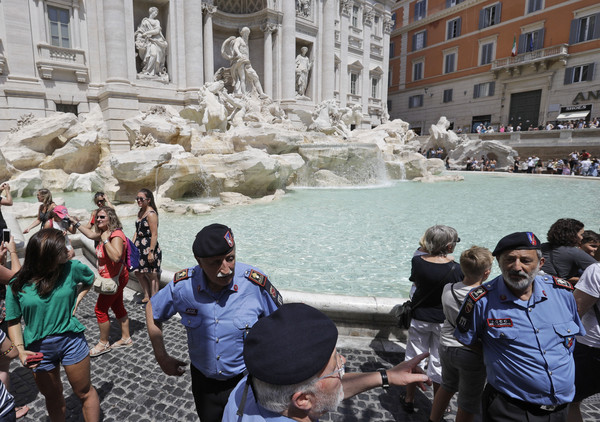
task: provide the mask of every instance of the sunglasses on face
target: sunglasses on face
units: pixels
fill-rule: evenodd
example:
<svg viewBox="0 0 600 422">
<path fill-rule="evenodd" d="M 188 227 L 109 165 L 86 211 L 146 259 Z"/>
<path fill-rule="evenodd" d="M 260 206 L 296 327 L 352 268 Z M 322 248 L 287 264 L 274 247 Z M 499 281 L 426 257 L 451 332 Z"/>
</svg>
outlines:
<svg viewBox="0 0 600 422">
<path fill-rule="evenodd" d="M 108 217 L 103 215 L 99 215 L 96 217 L 98 220 L 102 220 L 107 218 Z"/>
<path fill-rule="evenodd" d="M 148 198 L 139 197 L 134 198 L 137 200 L 135 201 L 142 202 L 144 201 Z"/>
</svg>

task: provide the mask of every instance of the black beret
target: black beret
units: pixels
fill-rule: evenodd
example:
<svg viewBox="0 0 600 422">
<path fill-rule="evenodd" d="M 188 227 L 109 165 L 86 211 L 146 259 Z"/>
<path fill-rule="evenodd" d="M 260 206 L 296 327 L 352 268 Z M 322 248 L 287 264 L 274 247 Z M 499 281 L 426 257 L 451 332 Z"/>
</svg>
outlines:
<svg viewBox="0 0 600 422">
<path fill-rule="evenodd" d="M 283 305 L 269 316 L 260 318 L 250 331 L 244 343 L 244 359 L 248 370 L 251 375 L 264 382 L 275 385 L 292 385 L 305 381 L 321 372 L 329 362 L 337 342 L 338 332 L 334 322 L 320 311 L 305 304 L 299 303 L 292 303 Z"/>
<path fill-rule="evenodd" d="M 216 223 L 207 226 L 197 233 L 192 249 L 195 256 L 201 258 L 225 255 L 232 251 L 235 246 L 233 234 L 230 228 L 221 224 Z"/>
<path fill-rule="evenodd" d="M 531 232 L 517 232 L 506 236 L 501 239 L 496 246 L 492 254 L 493 256 L 497 256 L 507 250 L 521 250 L 525 249 L 534 250 L 541 249 L 541 241 Z"/>
</svg>

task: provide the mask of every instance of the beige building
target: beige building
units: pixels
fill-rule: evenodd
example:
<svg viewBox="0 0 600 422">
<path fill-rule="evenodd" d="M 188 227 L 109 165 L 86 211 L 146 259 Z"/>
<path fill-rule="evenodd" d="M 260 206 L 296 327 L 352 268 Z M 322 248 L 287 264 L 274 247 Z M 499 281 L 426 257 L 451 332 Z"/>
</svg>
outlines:
<svg viewBox="0 0 600 422">
<path fill-rule="evenodd" d="M 180 108 L 198 101 L 198 88 L 213 78 L 218 69 L 232 65 L 222 54 L 221 47 L 229 37 L 238 37 L 242 26 L 250 29 L 248 44 L 250 60 L 265 92 L 289 111 L 313 109 L 315 104 L 336 97 L 342 106 L 360 105 L 363 113 L 362 127 L 379 123 L 387 100 L 386 86 L 393 0 L 150 0 L 0 0 L 0 136 L 14 126 L 18 117 L 30 112 L 37 116 L 45 116 L 55 111 L 87 113 L 94 104 L 99 105 L 108 124 L 112 145 L 128 144 L 122 121 L 155 104 L 167 104 Z M 303 68 L 305 78 L 302 84 L 303 94 L 298 94 L 296 63 L 303 47 L 307 47 Z"/>
<path fill-rule="evenodd" d="M 492 125 L 497 130 L 502 125 L 520 125 L 524 128 L 543 126 L 548 122 L 594 118 L 600 116 L 600 84 L 596 65 L 600 56 L 600 4 L 595 0 L 398 0 L 393 11 L 396 24 L 391 37 L 390 72 L 388 108 L 392 118 L 399 117 L 409 122 L 414 129 L 425 134 L 441 115 L 447 116 L 456 130 L 471 131 L 480 124 Z"/>
</svg>

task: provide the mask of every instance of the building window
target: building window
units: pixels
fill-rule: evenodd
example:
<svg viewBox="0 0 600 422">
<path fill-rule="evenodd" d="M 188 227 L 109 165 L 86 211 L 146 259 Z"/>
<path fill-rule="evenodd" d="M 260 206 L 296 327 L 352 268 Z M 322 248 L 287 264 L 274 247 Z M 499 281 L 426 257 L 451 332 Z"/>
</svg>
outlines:
<svg viewBox="0 0 600 422">
<path fill-rule="evenodd" d="M 412 51 L 416 51 L 422 49 L 426 47 L 427 37 L 427 31 L 422 31 L 413 35 L 412 42 Z"/>
<path fill-rule="evenodd" d="M 449 8 L 454 6 L 458 4 L 463 2 L 465 0 L 446 0 L 446 8 Z"/>
<path fill-rule="evenodd" d="M 451 73 L 456 71 L 456 55 L 458 55 L 454 52 L 452 53 L 446 54 L 444 57 L 444 74 L 446 74 Z"/>
<path fill-rule="evenodd" d="M 78 104 L 73 104 L 55 103 L 57 113 L 58 112 L 69 113 L 74 113 L 77 117 L 78 113 Z"/>
<path fill-rule="evenodd" d="M 482 44 L 480 48 L 480 65 L 486 65 L 491 63 L 493 59 L 493 58 L 494 42 L 490 43 Z"/>
<path fill-rule="evenodd" d="M 413 81 L 417 81 L 423 79 L 423 62 L 417 62 L 413 64 Z"/>
<path fill-rule="evenodd" d="M 391 18 L 393 23 L 392 25 L 392 29 L 395 29 L 396 27 L 396 22 L 397 16 L 395 11 L 393 14 L 392 12 Z"/>
<path fill-rule="evenodd" d="M 483 8 L 480 12 L 479 23 L 479 29 L 487 28 L 488 27 L 500 23 L 501 13 L 501 2 L 496 4 L 488 7 Z"/>
<path fill-rule="evenodd" d="M 69 30 L 70 12 L 68 9 L 63 9 L 48 5 L 47 8 L 50 33 L 50 44 L 54 46 L 70 48 L 71 46 Z"/>
<path fill-rule="evenodd" d="M 372 79 L 371 77 L 371 98 L 377 99 L 378 98 L 379 98 L 378 88 L 379 86 L 379 78 L 377 78 L 373 77 Z"/>
<path fill-rule="evenodd" d="M 410 96 L 409 99 L 409 108 L 413 108 L 422 107 L 423 105 L 423 94 L 419 94 L 419 95 Z"/>
<path fill-rule="evenodd" d="M 521 53 L 538 50 L 543 48 L 544 30 L 542 27 L 542 29 L 520 35 L 519 40 L 519 47 L 518 52 Z"/>
<path fill-rule="evenodd" d="M 353 95 L 358 95 L 359 77 L 360 76 L 356 73 L 351 73 L 350 76 L 350 93 Z"/>
<path fill-rule="evenodd" d="M 392 42 L 390 42 L 389 53 L 389 58 L 394 58 L 395 52 L 395 44 L 392 40 Z"/>
<path fill-rule="evenodd" d="M 571 22 L 570 37 L 570 44 L 572 44 L 600 38 L 600 14 L 597 14 L 575 19 Z"/>
<path fill-rule="evenodd" d="M 415 7 L 414 20 L 417 21 L 426 17 L 426 12 L 427 4 L 426 0 L 417 0 L 416 4 L 415 2 Z"/>
<path fill-rule="evenodd" d="M 594 63 L 571 67 L 565 69 L 565 78 L 564 83 L 565 85 L 580 82 L 589 81 L 593 81 L 594 67 Z"/>
<path fill-rule="evenodd" d="M 380 34 L 380 19 L 378 15 L 375 15 L 373 19 L 373 30 L 374 34 L 379 36 Z"/>
<path fill-rule="evenodd" d="M 492 96 L 494 95 L 495 87 L 495 82 L 487 82 L 485 83 L 481 83 L 474 86 L 473 98 L 478 98 Z"/>
<path fill-rule="evenodd" d="M 359 17 L 359 7 L 357 6 L 353 6 L 352 9 L 352 26 L 357 27 L 358 27 Z"/>
<path fill-rule="evenodd" d="M 447 26 L 447 40 L 449 40 L 457 37 L 460 36 L 461 32 L 461 19 L 459 16 L 458 18 L 448 21 Z"/>
<path fill-rule="evenodd" d="M 528 0 L 527 9 L 527 13 L 532 13 L 536 11 L 541 10 L 543 7 L 543 0 Z"/>
<path fill-rule="evenodd" d="M 387 100 L 387 108 L 388 112 L 391 112 L 392 110 L 392 102 L 391 100 Z"/>
<path fill-rule="evenodd" d="M 393 74 L 393 68 L 390 67 L 388 73 L 388 87 L 390 87 L 392 86 Z"/>
<path fill-rule="evenodd" d="M 452 102 L 453 90 L 454 89 L 447 89 L 443 91 L 443 102 L 445 103 Z"/>
</svg>

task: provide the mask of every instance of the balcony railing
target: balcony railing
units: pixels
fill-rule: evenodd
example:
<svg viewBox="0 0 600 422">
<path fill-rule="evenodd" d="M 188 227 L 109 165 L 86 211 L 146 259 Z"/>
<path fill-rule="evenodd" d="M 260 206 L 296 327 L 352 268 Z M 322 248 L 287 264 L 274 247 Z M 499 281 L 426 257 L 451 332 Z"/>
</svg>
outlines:
<svg viewBox="0 0 600 422">
<path fill-rule="evenodd" d="M 559 45 L 553 46 L 542 49 L 519 54 L 515 56 L 507 57 L 495 60 L 492 64 L 491 70 L 495 71 L 507 68 L 531 64 L 538 62 L 552 60 L 558 60 L 568 56 L 568 46 L 564 43 Z"/>
<path fill-rule="evenodd" d="M 88 68 L 86 62 L 85 52 L 82 50 L 52 46 L 47 44 L 38 44 L 38 59 L 36 62 L 40 75 L 44 79 L 53 79 L 55 70 L 60 70 L 70 72 L 72 71 L 78 82 L 88 82 Z"/>
</svg>

